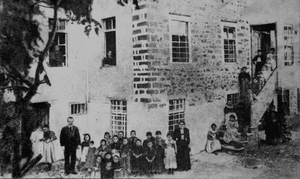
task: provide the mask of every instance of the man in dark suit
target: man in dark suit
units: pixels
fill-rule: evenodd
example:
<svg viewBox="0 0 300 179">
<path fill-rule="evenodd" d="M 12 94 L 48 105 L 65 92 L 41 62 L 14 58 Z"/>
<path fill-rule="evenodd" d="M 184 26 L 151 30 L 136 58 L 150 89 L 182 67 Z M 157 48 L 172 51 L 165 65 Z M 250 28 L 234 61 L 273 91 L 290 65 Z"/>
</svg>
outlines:
<svg viewBox="0 0 300 179">
<path fill-rule="evenodd" d="M 65 167 L 65 171 L 66 175 L 70 174 L 70 173 L 74 174 L 78 174 L 75 172 L 76 154 L 76 150 L 80 144 L 81 143 L 80 138 L 79 129 L 75 126 L 73 125 L 74 119 L 73 117 L 68 117 L 67 121 L 68 123 L 68 125 L 62 128 L 60 136 L 60 145 L 64 147 Z M 70 161 L 71 158 L 71 163 Z"/>
<path fill-rule="evenodd" d="M 189 146 L 190 142 L 190 138 L 189 129 L 185 128 L 185 123 L 184 121 L 180 121 L 178 125 L 179 125 L 179 128 L 175 128 L 173 138 L 176 142 L 177 148 L 177 153 L 176 157 L 177 161 L 177 169 L 180 171 L 187 171 L 191 169 L 190 156 L 190 150 Z"/>
</svg>

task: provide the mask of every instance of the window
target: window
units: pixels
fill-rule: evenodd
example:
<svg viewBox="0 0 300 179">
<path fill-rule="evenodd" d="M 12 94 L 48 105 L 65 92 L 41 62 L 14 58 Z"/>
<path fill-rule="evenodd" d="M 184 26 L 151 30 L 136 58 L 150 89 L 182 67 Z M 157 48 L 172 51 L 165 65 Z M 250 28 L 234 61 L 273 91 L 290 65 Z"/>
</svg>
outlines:
<svg viewBox="0 0 300 179">
<path fill-rule="evenodd" d="M 237 57 L 236 56 L 236 31 L 235 27 L 224 25 L 223 28 L 223 39 L 224 57 L 224 61 L 227 62 L 236 62 Z"/>
<path fill-rule="evenodd" d="M 54 40 L 53 44 L 50 48 L 49 59 L 49 63 L 50 67 L 60 67 L 67 66 L 67 40 L 66 25 L 67 21 L 65 20 L 59 19 L 58 22 L 57 27 L 57 31 Z M 49 36 L 51 31 L 54 23 L 54 19 L 49 19 Z"/>
<path fill-rule="evenodd" d="M 239 102 L 239 93 L 235 93 L 231 94 L 227 94 L 227 103 L 231 103 L 232 106 L 237 106 Z"/>
<path fill-rule="evenodd" d="M 285 112 L 285 114 L 290 115 L 290 93 L 289 89 L 285 89 L 283 92 L 283 108 Z"/>
<path fill-rule="evenodd" d="M 120 131 L 123 131 L 126 136 L 127 132 L 127 103 L 126 101 L 118 100 L 112 100 L 111 103 L 111 124 L 112 134 L 116 134 Z"/>
<path fill-rule="evenodd" d="M 70 115 L 80 115 L 85 114 L 87 113 L 87 109 L 86 105 L 87 107 L 86 103 L 71 103 L 70 106 Z"/>
<path fill-rule="evenodd" d="M 172 62 L 182 62 L 184 63 L 189 62 L 190 54 L 190 49 L 189 51 L 190 46 L 190 42 L 189 36 L 190 38 L 189 31 L 189 17 L 184 16 L 172 15 L 171 18 L 170 23 L 171 45 L 171 56 Z"/>
<path fill-rule="evenodd" d="M 110 60 L 106 61 L 104 61 L 104 65 L 115 66 L 116 66 L 116 21 L 115 17 L 113 17 L 109 18 L 103 19 L 104 28 L 105 40 L 105 45 L 107 58 L 108 58 L 108 54 L 110 51 L 111 55 Z"/>
<path fill-rule="evenodd" d="M 185 100 L 183 99 L 177 99 L 173 100 L 169 100 L 169 131 L 173 132 L 175 128 L 180 121 L 184 121 L 185 105 Z"/>
<path fill-rule="evenodd" d="M 294 57 L 293 44 L 292 40 L 293 34 L 293 29 L 292 25 L 285 25 L 284 28 L 284 64 L 285 66 L 289 66 L 293 65 L 294 61 Z"/>
</svg>

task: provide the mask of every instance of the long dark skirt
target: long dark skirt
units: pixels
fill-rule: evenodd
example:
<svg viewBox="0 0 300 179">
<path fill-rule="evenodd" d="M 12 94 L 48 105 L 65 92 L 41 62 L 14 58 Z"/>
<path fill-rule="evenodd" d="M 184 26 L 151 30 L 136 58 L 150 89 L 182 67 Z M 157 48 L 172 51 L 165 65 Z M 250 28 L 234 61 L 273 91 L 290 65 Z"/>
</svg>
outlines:
<svg viewBox="0 0 300 179">
<path fill-rule="evenodd" d="M 131 165 L 132 173 L 138 174 L 136 173 L 141 173 L 143 169 L 143 156 L 142 156 L 138 158 L 135 158 L 132 154 L 131 159 Z"/>
<path fill-rule="evenodd" d="M 113 169 L 109 170 L 103 169 L 105 170 L 101 170 L 101 179 L 113 179 L 114 177 L 114 170 Z"/>
<path fill-rule="evenodd" d="M 155 171 L 154 163 L 155 165 L 154 161 L 152 162 L 148 162 L 146 159 L 145 164 L 144 168 L 145 167 L 144 169 L 146 174 L 153 174 Z"/>
<path fill-rule="evenodd" d="M 160 173 L 162 173 L 164 170 L 164 150 L 162 146 L 158 146 L 157 150 L 157 154 L 156 157 L 154 161 L 154 168 L 155 172 Z"/>
<path fill-rule="evenodd" d="M 186 171 L 191 169 L 190 154 L 190 147 L 189 149 L 188 145 L 179 145 L 181 144 L 177 145 L 177 154 L 176 158 L 177 162 L 177 169 L 180 171 Z"/>
</svg>

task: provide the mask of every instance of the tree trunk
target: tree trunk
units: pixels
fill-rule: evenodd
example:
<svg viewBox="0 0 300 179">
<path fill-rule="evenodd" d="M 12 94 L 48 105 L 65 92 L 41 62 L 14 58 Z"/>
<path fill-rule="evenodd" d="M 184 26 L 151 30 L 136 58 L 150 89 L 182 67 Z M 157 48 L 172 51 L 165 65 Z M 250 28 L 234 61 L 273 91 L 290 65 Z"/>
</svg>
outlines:
<svg viewBox="0 0 300 179">
<path fill-rule="evenodd" d="M 12 165 L 12 178 L 17 178 L 15 179 L 21 178 L 20 163 L 21 162 L 20 147 L 19 142 L 16 140 L 14 140 L 13 143 Z"/>
</svg>

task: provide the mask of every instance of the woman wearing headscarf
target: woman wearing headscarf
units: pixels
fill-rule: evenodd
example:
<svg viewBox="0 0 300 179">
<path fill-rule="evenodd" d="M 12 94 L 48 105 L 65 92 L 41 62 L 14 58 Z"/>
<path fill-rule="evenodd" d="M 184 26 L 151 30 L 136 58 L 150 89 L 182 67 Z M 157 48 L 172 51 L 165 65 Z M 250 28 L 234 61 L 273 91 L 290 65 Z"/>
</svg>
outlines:
<svg viewBox="0 0 300 179">
<path fill-rule="evenodd" d="M 49 130 L 49 126 L 47 125 L 46 124 L 43 128 L 44 132 L 44 140 L 43 138 L 44 144 L 44 155 L 45 163 L 48 163 L 49 165 L 50 170 L 53 162 L 54 163 L 56 159 L 55 158 L 55 153 L 53 141 L 57 139 L 57 138 L 54 132 Z"/>
</svg>

